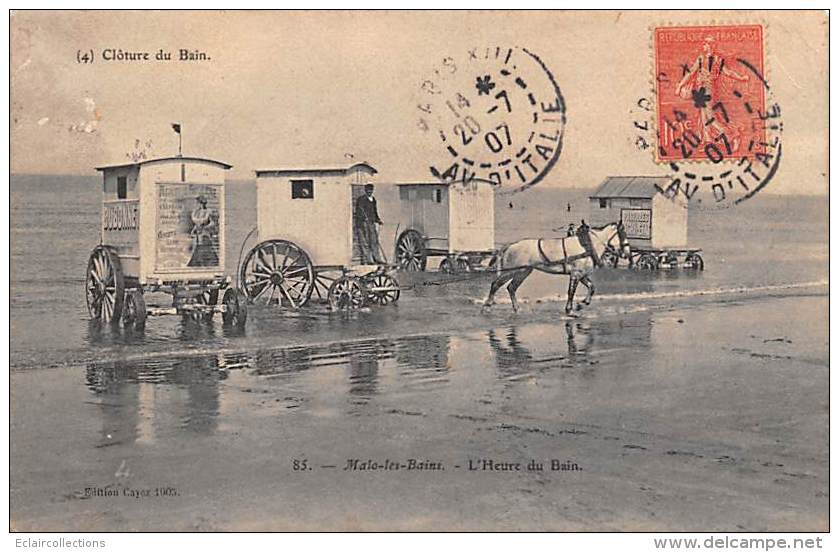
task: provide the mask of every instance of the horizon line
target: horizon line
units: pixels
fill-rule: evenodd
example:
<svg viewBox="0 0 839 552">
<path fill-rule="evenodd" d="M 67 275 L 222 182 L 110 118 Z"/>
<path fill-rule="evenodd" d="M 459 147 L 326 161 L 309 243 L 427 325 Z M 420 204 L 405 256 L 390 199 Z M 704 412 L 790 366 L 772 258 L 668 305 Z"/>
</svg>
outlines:
<svg viewBox="0 0 839 552">
<path fill-rule="evenodd" d="M 10 177 L 76 177 L 101 178 L 101 175 L 94 173 L 87 174 L 67 173 L 21 173 L 9 172 Z M 771 188 L 762 191 L 760 195 L 787 196 L 829 196 L 829 188 L 823 191 L 807 192 L 782 192 L 772 191 Z M 556 185 L 546 185 L 541 188 L 560 189 L 570 189 L 583 190 L 596 188 L 602 183 L 600 182 L 591 186 Z M 233 178 L 227 179 L 228 182 L 245 181 L 256 181 L 256 176 L 249 178 Z M 380 184 L 387 184 L 387 182 L 380 182 Z"/>
</svg>

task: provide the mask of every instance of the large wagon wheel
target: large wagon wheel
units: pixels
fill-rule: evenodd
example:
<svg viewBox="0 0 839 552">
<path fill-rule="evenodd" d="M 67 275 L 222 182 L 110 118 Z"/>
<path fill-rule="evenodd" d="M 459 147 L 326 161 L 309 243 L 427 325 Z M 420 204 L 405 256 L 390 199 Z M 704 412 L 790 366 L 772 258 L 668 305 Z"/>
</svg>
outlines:
<svg viewBox="0 0 839 552">
<path fill-rule="evenodd" d="M 121 318 L 125 293 L 124 284 L 124 278 L 119 258 L 112 250 L 100 245 L 95 248 L 91 253 L 87 267 L 86 284 L 86 302 L 91 318 L 99 322 L 118 322 Z"/>
<path fill-rule="evenodd" d="M 141 331 L 145 326 L 147 315 L 146 305 L 143 294 L 142 289 L 126 290 L 122 316 L 122 320 L 125 328 Z"/>
<path fill-rule="evenodd" d="M 399 237 L 396 244 L 396 258 L 399 266 L 404 270 L 413 272 L 426 271 L 427 256 L 425 246 L 425 240 L 419 232 L 412 229 L 403 232 Z"/>
<path fill-rule="evenodd" d="M 307 253 L 301 248 L 292 242 L 284 240 L 268 240 L 259 244 L 248 253 L 242 266 L 239 281 L 246 296 L 251 302 L 267 305 L 273 304 L 289 306 L 296 309 L 306 304 L 311 297 L 315 276 L 313 265 Z"/>
<path fill-rule="evenodd" d="M 697 253 L 690 253 L 686 258 L 684 264 L 684 269 L 703 271 L 704 269 L 704 261 L 702 257 Z"/>
<path fill-rule="evenodd" d="M 390 275 L 383 273 L 377 273 L 364 279 L 364 282 L 367 287 L 369 299 L 374 304 L 383 306 L 398 301 L 400 294 L 400 288 L 398 282 Z"/>
<path fill-rule="evenodd" d="M 331 310 L 345 310 L 357 309 L 363 307 L 367 299 L 369 293 L 361 279 L 355 276 L 349 275 L 345 275 L 335 281 L 329 289 L 328 297 L 329 305 Z"/>
</svg>

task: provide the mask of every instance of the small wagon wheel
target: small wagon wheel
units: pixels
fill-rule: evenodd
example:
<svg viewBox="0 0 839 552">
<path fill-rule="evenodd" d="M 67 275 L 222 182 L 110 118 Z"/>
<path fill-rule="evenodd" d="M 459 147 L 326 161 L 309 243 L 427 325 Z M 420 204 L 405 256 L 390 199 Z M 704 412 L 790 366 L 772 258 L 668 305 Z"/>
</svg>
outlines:
<svg viewBox="0 0 839 552">
<path fill-rule="evenodd" d="M 439 266 L 439 271 L 446 274 L 453 274 L 455 271 L 455 267 L 451 260 L 447 257 L 442 260 Z"/>
<path fill-rule="evenodd" d="M 616 252 L 612 248 L 607 248 L 603 253 L 601 257 L 601 261 L 603 265 L 612 268 L 616 268 L 618 264 L 619 258 Z"/>
<path fill-rule="evenodd" d="M 686 258 L 684 264 L 684 269 L 703 271 L 704 269 L 704 261 L 702 257 L 697 253 L 690 253 Z"/>
<path fill-rule="evenodd" d="M 233 326 L 240 329 L 244 327 L 247 319 L 248 310 L 247 303 L 247 298 L 243 292 L 237 288 L 229 287 L 225 292 L 222 299 L 224 310 L 222 314 L 223 324 L 226 326 Z"/>
<path fill-rule="evenodd" d="M 472 271 L 472 267 L 469 260 L 463 257 L 458 257 L 455 261 L 455 271 L 458 273 L 464 273 Z"/>
<path fill-rule="evenodd" d="M 104 246 L 99 245 L 92 252 L 87 266 L 86 283 L 86 302 L 91 318 L 99 322 L 118 322 L 121 318 L 125 292 L 123 274 L 119 257 L 112 251 Z"/>
<path fill-rule="evenodd" d="M 123 307 L 122 318 L 123 324 L 126 328 L 139 331 L 145 327 L 147 315 L 146 305 L 143 294 L 142 289 L 133 289 L 125 292 L 125 298 Z"/>
<path fill-rule="evenodd" d="M 658 269 L 658 260 L 656 256 L 650 253 L 645 253 L 639 258 L 635 264 L 635 268 L 639 270 L 648 270 L 650 271 Z"/>
<path fill-rule="evenodd" d="M 383 273 L 377 273 L 364 279 L 364 283 L 367 287 L 368 295 L 371 302 L 377 305 L 383 306 L 398 301 L 400 294 L 400 288 L 398 282 L 390 275 Z"/>
<path fill-rule="evenodd" d="M 329 289 L 328 297 L 329 305 L 331 310 L 345 310 L 357 309 L 363 307 L 366 301 L 368 294 L 366 287 L 360 278 L 350 275 L 345 275 L 335 281 Z"/>
<path fill-rule="evenodd" d="M 425 244 L 425 240 L 419 232 L 412 229 L 408 229 L 401 234 L 398 239 L 396 245 L 396 257 L 399 267 L 406 271 L 417 272 L 426 270 L 427 258 Z"/>
<path fill-rule="evenodd" d="M 242 266 L 239 281 L 245 295 L 252 302 L 267 305 L 285 305 L 296 309 L 306 304 L 311 296 L 314 285 L 315 273 L 311 260 L 304 250 L 292 242 L 284 240 L 268 240 L 259 244 L 248 253 Z"/>
<path fill-rule="evenodd" d="M 339 270 L 323 270 L 315 269 L 315 276 L 312 295 L 316 298 L 317 302 L 324 303 L 328 302 L 328 296 L 329 290 L 333 283 L 342 276 L 343 271 Z"/>
</svg>

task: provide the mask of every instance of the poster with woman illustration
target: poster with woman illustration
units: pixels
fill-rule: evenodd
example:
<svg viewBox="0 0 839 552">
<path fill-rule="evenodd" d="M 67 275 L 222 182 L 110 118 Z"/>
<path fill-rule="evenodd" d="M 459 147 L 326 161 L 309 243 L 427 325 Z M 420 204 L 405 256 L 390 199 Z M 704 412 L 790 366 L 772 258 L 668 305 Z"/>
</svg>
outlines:
<svg viewBox="0 0 839 552">
<path fill-rule="evenodd" d="M 221 187 L 217 185 L 178 183 L 160 183 L 158 187 L 157 250 L 157 269 L 170 270 L 200 268 L 220 268 L 219 248 L 220 244 L 220 201 Z"/>
</svg>

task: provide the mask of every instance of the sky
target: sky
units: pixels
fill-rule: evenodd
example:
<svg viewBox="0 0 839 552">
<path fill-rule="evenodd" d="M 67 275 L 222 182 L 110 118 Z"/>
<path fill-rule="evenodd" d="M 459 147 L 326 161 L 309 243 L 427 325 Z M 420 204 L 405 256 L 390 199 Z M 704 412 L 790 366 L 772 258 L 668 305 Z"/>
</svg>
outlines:
<svg viewBox="0 0 839 552">
<path fill-rule="evenodd" d="M 819 12 L 687 12 L 514 12 L 15 12 L 11 17 L 11 144 L 13 173 L 93 174 L 95 165 L 124 162 L 137 147 L 153 157 L 177 154 L 178 141 L 170 123 L 182 123 L 184 154 L 214 158 L 233 164 L 231 178 L 251 178 L 256 168 L 339 166 L 363 160 L 378 168 L 381 178 L 394 181 L 429 180 L 429 165 L 445 158 L 440 142 L 417 128 L 422 83 L 446 56 L 461 60 L 474 47 L 522 47 L 537 53 L 555 77 L 568 107 L 563 152 L 540 186 L 594 187 L 608 175 L 667 174 L 667 170 L 634 145 L 633 112 L 637 99 L 650 93 L 653 61 L 651 29 L 658 25 L 739 22 L 759 22 L 766 28 L 766 74 L 784 116 L 784 158 L 770 192 L 814 194 L 827 193 L 828 149 L 827 17 Z M 106 62 L 100 57 L 105 49 L 153 53 L 178 49 L 206 52 L 210 60 L 189 62 Z M 93 51 L 94 63 L 78 63 L 81 54 Z"/>
</svg>

